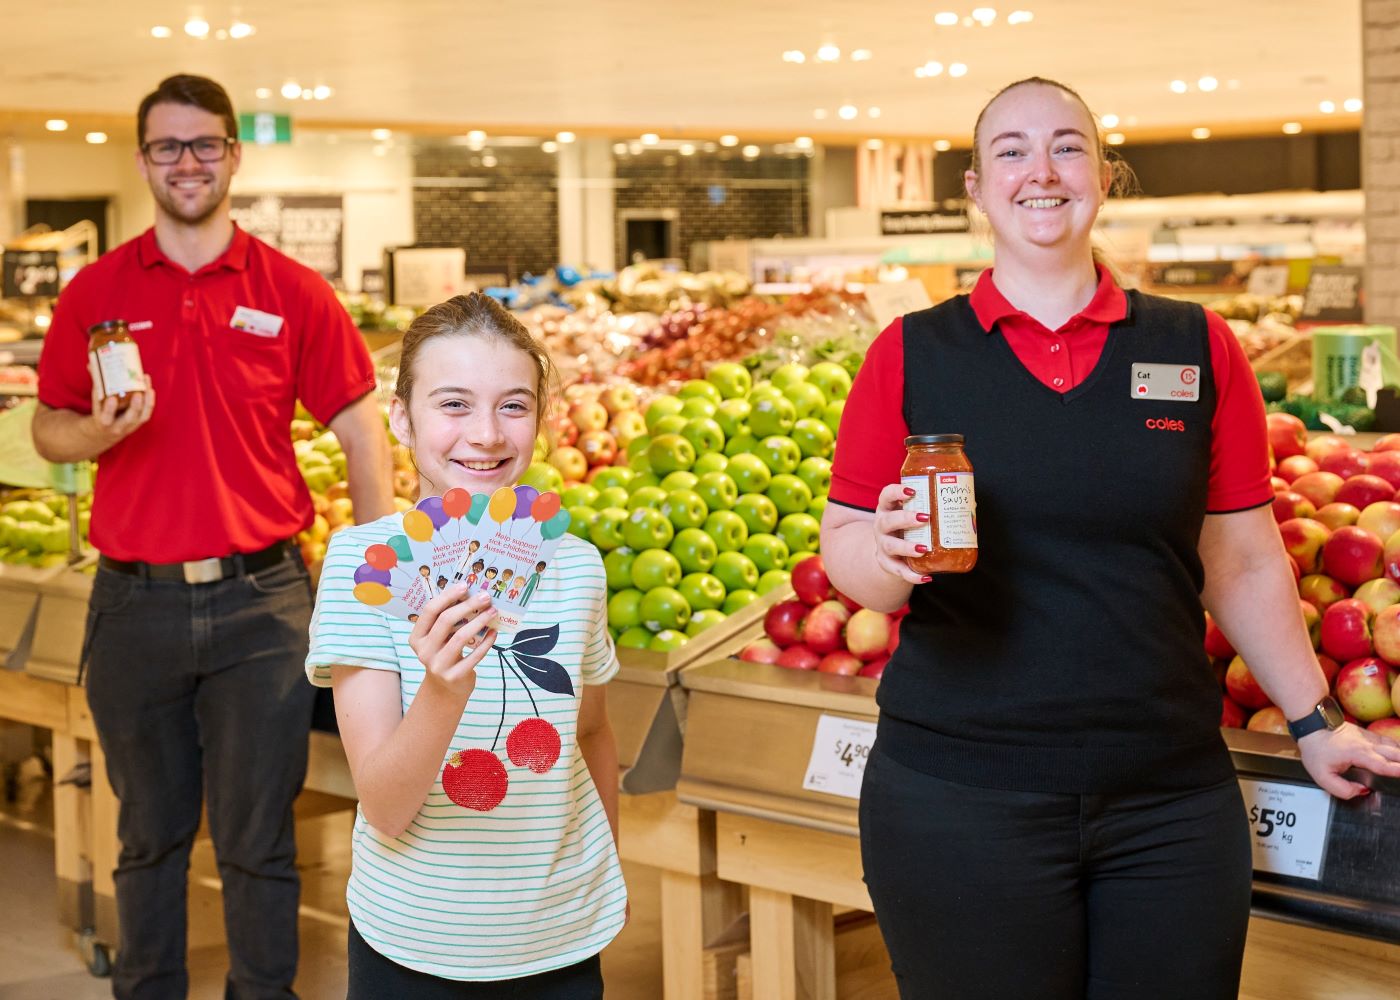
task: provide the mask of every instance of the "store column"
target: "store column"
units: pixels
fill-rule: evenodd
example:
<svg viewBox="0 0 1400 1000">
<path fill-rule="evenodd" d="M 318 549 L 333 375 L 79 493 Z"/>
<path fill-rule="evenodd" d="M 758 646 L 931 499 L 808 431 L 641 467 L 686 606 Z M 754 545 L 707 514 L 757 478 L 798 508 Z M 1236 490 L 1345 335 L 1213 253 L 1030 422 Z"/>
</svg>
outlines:
<svg viewBox="0 0 1400 1000">
<path fill-rule="evenodd" d="M 24 161 L 23 148 L 18 142 L 11 140 L 0 144 L 0 243 L 5 243 L 22 231 L 24 216 Z"/>
<path fill-rule="evenodd" d="M 1400 325 L 1400 0 L 1362 0 L 1364 100 L 1361 153 L 1367 247 L 1364 286 L 1366 295 L 1365 314 L 1367 322 Z"/>
<path fill-rule="evenodd" d="M 614 165 L 611 143 L 605 138 L 588 138 L 560 145 L 557 158 L 559 235 L 559 262 L 579 269 L 590 268 L 611 271 L 614 265 L 615 242 Z"/>
</svg>

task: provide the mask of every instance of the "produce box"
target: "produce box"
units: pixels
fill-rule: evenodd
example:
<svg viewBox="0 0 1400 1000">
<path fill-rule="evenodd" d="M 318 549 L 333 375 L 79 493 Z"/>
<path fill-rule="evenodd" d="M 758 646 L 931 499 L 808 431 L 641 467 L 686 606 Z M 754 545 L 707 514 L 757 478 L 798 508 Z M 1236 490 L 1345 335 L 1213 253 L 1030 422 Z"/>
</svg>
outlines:
<svg viewBox="0 0 1400 1000">
<path fill-rule="evenodd" d="M 29 655 L 40 596 L 38 587 L 41 580 L 54 575 L 58 571 L 54 569 L 40 570 L 26 566 L 0 564 L 0 670 L 23 670 Z"/>
<path fill-rule="evenodd" d="M 38 584 L 39 599 L 31 649 L 25 670 L 32 675 L 69 684 L 77 684 L 80 679 L 80 662 L 86 627 L 87 608 L 93 579 L 76 568 L 61 568 Z"/>
</svg>

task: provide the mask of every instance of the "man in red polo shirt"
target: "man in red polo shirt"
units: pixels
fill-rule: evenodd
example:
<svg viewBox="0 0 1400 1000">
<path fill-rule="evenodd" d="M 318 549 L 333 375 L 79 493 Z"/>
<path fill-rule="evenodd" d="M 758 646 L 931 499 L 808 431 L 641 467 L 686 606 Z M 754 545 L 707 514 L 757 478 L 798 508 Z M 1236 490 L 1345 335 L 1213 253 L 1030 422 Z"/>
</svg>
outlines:
<svg viewBox="0 0 1400 1000">
<path fill-rule="evenodd" d="M 356 517 L 370 521 L 392 510 L 388 445 L 374 398 L 374 375 L 365 345 L 322 277 L 238 229 L 229 217 L 229 185 L 242 157 L 231 101 L 215 81 L 184 75 L 167 78 L 139 107 L 139 168 L 156 201 L 155 226 L 80 272 L 62 293 L 42 352 L 34 440 L 41 455 L 58 463 L 99 458 L 90 536 L 102 556 L 90 604 L 84 648 L 89 701 L 119 804 L 121 851 L 115 878 L 121 937 L 113 984 L 117 998 L 186 997 L 186 871 L 204 797 L 220 870 L 231 967 L 228 997 L 291 997 L 296 968 L 298 896 L 292 805 L 304 778 L 313 693 L 302 677 L 311 607 L 309 580 L 292 537 L 315 516 L 288 434 L 297 399 L 336 434 L 344 449 Z M 98 399 L 87 366 L 88 328 L 111 319 L 125 319 L 140 351 L 149 387 L 118 414 L 115 398 Z"/>
</svg>

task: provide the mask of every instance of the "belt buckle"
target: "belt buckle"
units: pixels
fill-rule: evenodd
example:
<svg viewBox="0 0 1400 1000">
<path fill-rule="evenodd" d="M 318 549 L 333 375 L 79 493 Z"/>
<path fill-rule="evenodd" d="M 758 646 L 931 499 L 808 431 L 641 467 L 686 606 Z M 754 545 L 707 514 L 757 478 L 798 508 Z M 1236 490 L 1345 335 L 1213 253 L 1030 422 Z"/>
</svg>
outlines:
<svg viewBox="0 0 1400 1000">
<path fill-rule="evenodd" d="M 222 561 L 218 556 L 196 561 L 187 561 L 182 564 L 184 580 L 187 584 L 200 584 L 217 582 L 223 579 Z"/>
</svg>

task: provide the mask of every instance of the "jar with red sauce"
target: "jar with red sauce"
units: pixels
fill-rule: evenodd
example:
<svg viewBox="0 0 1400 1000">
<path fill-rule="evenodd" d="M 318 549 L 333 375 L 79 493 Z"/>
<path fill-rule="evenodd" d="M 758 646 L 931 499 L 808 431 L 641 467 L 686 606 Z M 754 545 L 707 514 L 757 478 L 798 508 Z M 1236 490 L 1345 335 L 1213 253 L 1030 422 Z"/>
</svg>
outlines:
<svg viewBox="0 0 1400 1000">
<path fill-rule="evenodd" d="M 978 552 L 973 468 L 964 451 L 964 439 L 962 434 L 911 435 L 905 439 L 907 454 L 901 473 L 902 484 L 915 492 L 903 505 L 906 511 L 928 514 L 928 521 L 904 532 L 904 540 L 926 545 L 929 552 L 906 559 L 912 571 L 924 574 L 968 572 L 975 566 Z"/>
</svg>

